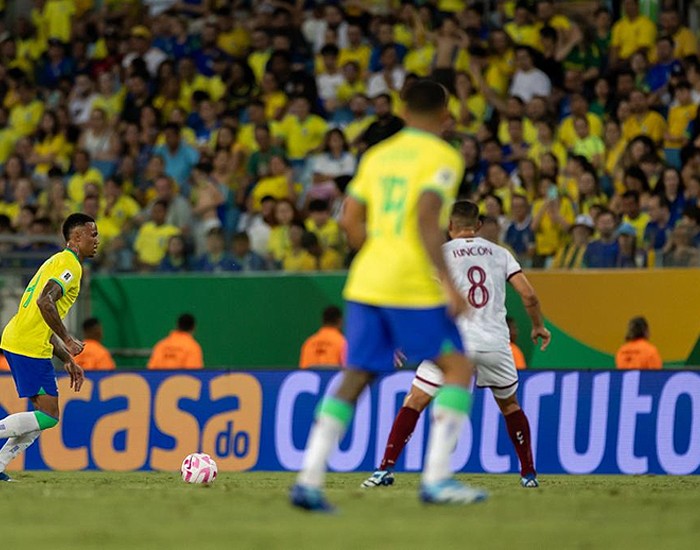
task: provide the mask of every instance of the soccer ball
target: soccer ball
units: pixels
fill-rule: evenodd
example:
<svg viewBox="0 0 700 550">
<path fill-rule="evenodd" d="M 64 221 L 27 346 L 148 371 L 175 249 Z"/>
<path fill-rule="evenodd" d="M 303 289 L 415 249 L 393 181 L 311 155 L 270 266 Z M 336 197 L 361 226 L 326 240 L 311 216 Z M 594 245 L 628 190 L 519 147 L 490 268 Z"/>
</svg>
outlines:
<svg viewBox="0 0 700 550">
<path fill-rule="evenodd" d="M 208 454 L 202 453 L 194 453 L 187 456 L 184 460 L 181 467 L 181 474 L 182 478 L 185 482 L 198 484 L 205 483 L 211 483 L 216 479 L 217 473 L 217 466 L 215 462 Z"/>
</svg>

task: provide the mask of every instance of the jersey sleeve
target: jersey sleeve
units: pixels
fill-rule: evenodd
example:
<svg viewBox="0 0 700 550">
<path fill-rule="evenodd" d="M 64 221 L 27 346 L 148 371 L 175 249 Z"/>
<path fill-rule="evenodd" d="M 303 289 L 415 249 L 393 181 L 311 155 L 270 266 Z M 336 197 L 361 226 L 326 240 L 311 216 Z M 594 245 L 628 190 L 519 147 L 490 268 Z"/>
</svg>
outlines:
<svg viewBox="0 0 700 550">
<path fill-rule="evenodd" d="M 505 250 L 506 262 L 506 280 L 508 280 L 512 277 L 518 273 L 522 272 L 522 267 L 509 250 Z"/>
<path fill-rule="evenodd" d="M 60 258 L 50 266 L 47 280 L 53 281 L 61 287 L 64 297 L 70 289 L 80 284 L 80 266 L 75 262 L 70 262 Z"/>
<path fill-rule="evenodd" d="M 370 193 L 371 189 L 369 179 L 367 176 L 369 172 L 366 167 L 371 157 L 365 155 L 360 162 L 356 173 L 349 185 L 347 191 L 348 195 L 363 203 L 367 203 L 370 197 Z"/>
<path fill-rule="evenodd" d="M 424 178 L 421 184 L 421 192 L 430 191 L 436 192 L 445 201 L 452 201 L 455 196 L 464 171 L 464 164 L 458 154 L 452 149 L 447 150 L 435 148 L 433 157 L 426 165 Z"/>
</svg>

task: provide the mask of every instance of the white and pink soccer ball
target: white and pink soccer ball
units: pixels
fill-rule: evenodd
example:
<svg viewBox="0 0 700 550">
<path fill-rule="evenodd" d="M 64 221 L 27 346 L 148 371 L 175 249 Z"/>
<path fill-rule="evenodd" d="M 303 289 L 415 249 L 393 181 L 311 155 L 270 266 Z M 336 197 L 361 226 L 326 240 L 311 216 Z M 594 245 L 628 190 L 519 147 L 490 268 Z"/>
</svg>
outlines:
<svg viewBox="0 0 700 550">
<path fill-rule="evenodd" d="M 192 453 L 185 458 L 181 467 L 181 472 L 182 478 L 185 482 L 197 484 L 208 483 L 212 483 L 216 478 L 218 472 L 216 463 L 208 454 L 202 453 Z"/>
</svg>

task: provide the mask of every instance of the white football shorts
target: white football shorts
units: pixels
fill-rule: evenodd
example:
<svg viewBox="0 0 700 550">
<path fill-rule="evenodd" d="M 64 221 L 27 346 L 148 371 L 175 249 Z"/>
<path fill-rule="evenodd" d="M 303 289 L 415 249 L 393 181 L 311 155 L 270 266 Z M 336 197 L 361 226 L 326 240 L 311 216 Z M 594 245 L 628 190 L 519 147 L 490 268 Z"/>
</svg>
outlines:
<svg viewBox="0 0 700 550">
<path fill-rule="evenodd" d="M 511 396 L 518 390 L 518 375 L 510 348 L 497 351 L 470 351 L 469 356 L 476 365 L 476 385 L 480 388 L 490 388 L 494 396 L 499 399 L 505 399 Z M 418 368 L 412 384 L 432 397 L 436 394 L 443 383 L 443 373 L 435 364 L 429 361 L 423 361 Z"/>
</svg>

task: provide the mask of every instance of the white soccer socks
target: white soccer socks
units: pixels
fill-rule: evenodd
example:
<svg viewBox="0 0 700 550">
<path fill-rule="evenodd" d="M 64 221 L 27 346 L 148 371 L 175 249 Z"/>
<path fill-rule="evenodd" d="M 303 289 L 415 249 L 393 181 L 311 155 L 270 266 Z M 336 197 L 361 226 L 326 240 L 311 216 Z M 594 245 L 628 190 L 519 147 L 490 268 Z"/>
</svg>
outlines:
<svg viewBox="0 0 700 550">
<path fill-rule="evenodd" d="M 353 415 L 354 409 L 353 405 L 345 401 L 332 397 L 328 397 L 323 400 L 318 410 L 317 419 L 312 428 L 303 461 L 302 469 L 298 476 L 298 483 L 305 486 L 321 488 L 324 481 L 328 459 L 330 454 L 343 435 Z"/>
<path fill-rule="evenodd" d="M 0 450 L 0 472 L 4 471 L 9 463 L 27 449 L 38 437 L 41 432 L 40 430 L 35 430 L 20 436 L 10 438 Z"/>
<path fill-rule="evenodd" d="M 431 426 L 427 452 L 422 478 L 423 484 L 432 484 L 450 478 L 452 474 L 450 466 L 450 457 L 455 447 L 463 425 L 471 409 L 472 401 L 472 396 L 468 389 L 460 386 L 446 385 L 439 390 L 434 400 Z"/>
<path fill-rule="evenodd" d="M 19 437 L 30 432 L 37 431 L 41 429 L 38 417 L 34 412 L 22 412 L 9 415 L 0 421 L 0 439 Z"/>
</svg>

